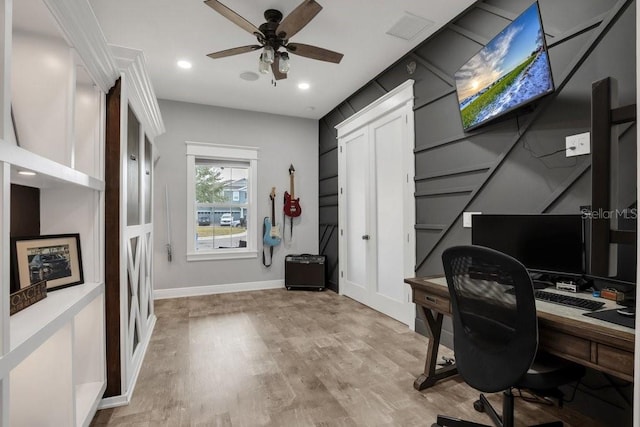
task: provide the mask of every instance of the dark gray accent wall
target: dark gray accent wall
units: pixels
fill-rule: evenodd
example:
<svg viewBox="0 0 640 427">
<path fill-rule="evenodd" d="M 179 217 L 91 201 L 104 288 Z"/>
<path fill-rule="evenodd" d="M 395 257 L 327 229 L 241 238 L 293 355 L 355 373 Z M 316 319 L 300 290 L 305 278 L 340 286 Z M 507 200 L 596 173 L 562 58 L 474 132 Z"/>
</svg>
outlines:
<svg viewBox="0 0 640 427">
<path fill-rule="evenodd" d="M 319 130 L 320 146 L 320 235 L 326 238 L 321 246 L 328 257 L 330 270 L 329 281 L 337 287 L 337 232 L 330 230 L 337 225 L 337 141 L 334 126 L 409 78 L 415 79 L 415 95 L 417 259 L 416 275 L 441 274 L 440 254 L 448 246 L 470 242 L 470 230 L 461 228 L 461 217 L 465 210 L 489 213 L 578 213 L 580 205 L 590 204 L 590 156 L 566 158 L 562 152 L 546 157 L 540 157 L 563 148 L 567 135 L 589 131 L 591 83 L 610 75 L 618 80 L 620 105 L 633 103 L 635 99 L 635 3 L 627 0 L 541 0 L 540 6 L 557 91 L 505 119 L 467 133 L 462 130 L 453 78 L 455 71 L 530 4 L 530 0 L 488 0 L 479 2 L 358 91 L 321 119 Z M 626 127 L 621 129 L 620 148 L 624 162 L 620 166 L 622 208 L 635 201 L 635 132 Z M 411 62 L 416 62 L 416 72 L 409 76 L 406 65 Z"/>
<path fill-rule="evenodd" d="M 410 78 L 415 80 L 416 254 L 416 275 L 422 276 L 442 273 L 441 254 L 448 246 L 471 243 L 470 229 L 462 228 L 462 213 L 467 210 L 491 213 L 579 213 L 579 206 L 591 204 L 590 155 L 566 158 L 563 152 L 546 156 L 565 147 L 565 136 L 590 131 L 590 99 L 592 82 L 612 76 L 618 81 L 619 105 L 635 104 L 636 90 L 635 66 L 636 48 L 635 2 L 627 0 L 539 0 L 540 7 L 556 89 L 554 93 L 504 119 L 467 133 L 462 130 L 453 78 L 455 71 L 531 4 L 531 0 L 486 0 L 477 3 L 335 108 L 320 121 L 320 235 L 338 224 L 337 196 L 338 192 L 336 134 L 334 126 L 379 97 Z M 636 165 L 636 131 L 635 124 L 620 128 L 620 208 L 630 207 L 635 201 Z M 338 234 L 336 229 L 321 247 L 329 263 L 329 283 L 337 290 Z M 408 75 L 407 64 L 416 62 L 416 73 Z M 444 332 L 443 342 L 452 344 L 451 333 Z M 425 332 L 422 319 L 416 319 L 417 330 Z"/>
</svg>

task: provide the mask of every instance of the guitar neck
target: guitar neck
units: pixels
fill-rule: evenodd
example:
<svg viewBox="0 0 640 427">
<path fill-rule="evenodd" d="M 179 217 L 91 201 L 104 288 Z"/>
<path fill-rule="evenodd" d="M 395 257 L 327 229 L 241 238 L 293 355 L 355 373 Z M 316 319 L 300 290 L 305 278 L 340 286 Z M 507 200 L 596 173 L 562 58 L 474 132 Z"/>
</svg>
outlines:
<svg viewBox="0 0 640 427">
<path fill-rule="evenodd" d="M 290 193 L 291 199 L 293 199 L 295 198 L 294 193 L 294 175 L 292 174 L 290 174 Z"/>
<path fill-rule="evenodd" d="M 275 224 L 275 197 L 272 197 L 271 200 L 271 223 L 274 224 Z"/>
</svg>

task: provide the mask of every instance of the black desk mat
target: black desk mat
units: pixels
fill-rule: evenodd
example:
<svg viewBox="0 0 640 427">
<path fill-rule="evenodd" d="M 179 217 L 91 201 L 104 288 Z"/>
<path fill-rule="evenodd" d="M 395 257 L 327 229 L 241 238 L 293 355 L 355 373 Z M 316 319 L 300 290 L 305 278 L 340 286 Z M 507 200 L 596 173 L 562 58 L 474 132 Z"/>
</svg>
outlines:
<svg viewBox="0 0 640 427">
<path fill-rule="evenodd" d="M 612 309 L 610 310 L 599 311 L 584 313 L 582 314 L 586 316 L 591 317 L 609 322 L 623 326 L 633 328 L 635 329 L 635 317 L 625 316 L 617 313 L 617 309 Z"/>
</svg>

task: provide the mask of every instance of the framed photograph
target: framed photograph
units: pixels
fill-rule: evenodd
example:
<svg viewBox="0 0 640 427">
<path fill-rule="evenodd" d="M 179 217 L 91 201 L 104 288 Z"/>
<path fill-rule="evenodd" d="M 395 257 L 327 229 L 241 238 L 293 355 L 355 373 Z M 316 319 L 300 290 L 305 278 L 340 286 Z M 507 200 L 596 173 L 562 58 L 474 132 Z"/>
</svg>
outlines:
<svg viewBox="0 0 640 427">
<path fill-rule="evenodd" d="M 12 248 L 14 263 L 14 272 L 18 288 L 22 289 L 46 279 L 46 289 L 50 291 L 84 283 L 81 256 L 79 234 L 66 234 L 64 235 L 51 235 L 28 237 L 12 238 Z"/>
</svg>

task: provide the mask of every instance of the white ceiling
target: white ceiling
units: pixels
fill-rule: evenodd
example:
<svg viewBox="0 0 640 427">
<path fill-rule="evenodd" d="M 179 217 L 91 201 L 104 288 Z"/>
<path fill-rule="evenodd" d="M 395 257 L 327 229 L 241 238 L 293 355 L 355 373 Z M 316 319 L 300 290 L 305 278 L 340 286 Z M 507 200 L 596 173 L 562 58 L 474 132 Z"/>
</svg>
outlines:
<svg viewBox="0 0 640 427">
<path fill-rule="evenodd" d="M 293 42 L 309 44 L 344 53 L 344 58 L 339 65 L 291 55 L 291 67 L 287 79 L 278 81 L 274 88 L 271 75 L 261 75 L 257 81 L 242 81 L 240 74 L 247 71 L 257 72 L 259 51 L 218 59 L 209 59 L 206 54 L 234 47 L 255 44 L 254 37 L 198 0 L 90 0 L 108 43 L 143 50 L 156 95 L 160 98 L 316 119 L 320 118 L 470 5 L 474 0 L 317 0 L 324 8 L 309 24 L 292 38 Z M 280 10 L 285 17 L 303 0 L 221 0 L 224 4 L 257 26 L 264 22 L 264 10 L 271 8 Z M 407 41 L 384 34 L 402 17 L 405 11 L 435 22 L 432 26 L 419 33 L 414 39 Z M 182 59 L 192 62 L 193 66 L 190 70 L 179 69 L 175 64 Z M 296 86 L 301 82 L 309 82 L 311 88 L 303 92 Z"/>
</svg>

